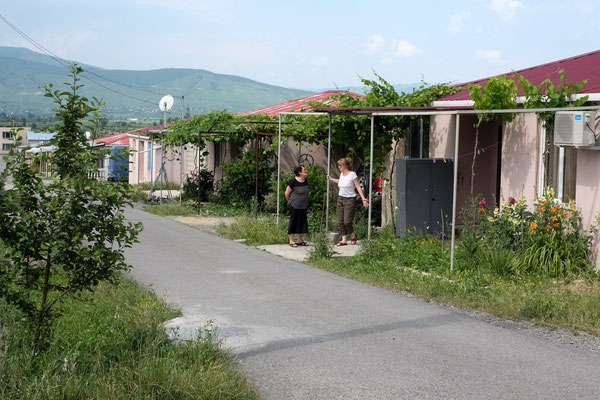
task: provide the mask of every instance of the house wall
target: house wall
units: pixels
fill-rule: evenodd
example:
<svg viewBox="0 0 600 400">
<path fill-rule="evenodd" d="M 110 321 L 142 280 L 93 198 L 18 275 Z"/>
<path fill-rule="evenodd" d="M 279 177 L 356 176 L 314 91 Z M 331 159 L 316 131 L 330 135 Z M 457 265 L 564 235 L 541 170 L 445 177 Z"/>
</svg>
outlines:
<svg viewBox="0 0 600 400">
<path fill-rule="evenodd" d="M 491 121 L 480 126 L 475 167 L 475 176 L 473 180 L 473 194 L 481 193 L 490 205 L 496 198 L 498 156 L 499 145 L 498 140 L 498 129 L 500 125 L 500 121 Z M 458 166 L 457 189 L 457 210 L 463 209 L 471 195 L 471 185 L 472 167 L 475 139 L 475 130 L 473 126 L 477 121 L 476 116 L 470 116 L 461 115 L 459 129 L 459 148 Z M 437 115 L 430 118 L 430 145 L 429 158 L 455 158 L 455 145 L 456 115 Z"/>
<path fill-rule="evenodd" d="M 519 114 L 512 122 L 505 124 L 505 130 L 502 151 L 502 159 L 501 194 L 505 199 L 509 197 L 519 198 L 524 197 L 530 208 L 533 206 L 536 196 L 536 191 L 538 171 L 539 150 L 538 117 L 534 114 Z"/>
<path fill-rule="evenodd" d="M 0 154 L 8 154 L 9 150 L 8 146 L 14 144 L 14 138 L 9 137 L 12 130 L 16 131 L 21 140 L 21 145 L 28 145 L 27 138 L 27 133 L 30 129 L 26 127 L 0 127 Z"/>
<path fill-rule="evenodd" d="M 600 165 L 600 151 L 579 149 L 577 158 L 576 204 L 582 213 L 582 223 L 584 229 L 589 229 L 592 224 L 597 223 L 598 213 L 600 209 L 600 174 L 597 172 Z M 600 268 L 600 239 L 597 234 L 593 249 L 593 258 L 595 261 L 596 268 Z"/>
</svg>

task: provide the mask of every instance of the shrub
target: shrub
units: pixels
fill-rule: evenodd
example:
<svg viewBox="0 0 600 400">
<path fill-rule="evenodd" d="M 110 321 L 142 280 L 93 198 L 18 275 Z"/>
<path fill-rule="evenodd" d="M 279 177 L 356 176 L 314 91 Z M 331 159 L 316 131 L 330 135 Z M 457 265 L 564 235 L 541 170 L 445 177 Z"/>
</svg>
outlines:
<svg viewBox="0 0 600 400">
<path fill-rule="evenodd" d="M 254 151 L 249 151 L 242 154 L 240 159 L 233 160 L 223 165 L 223 170 L 225 177 L 220 186 L 219 193 L 219 197 L 222 202 L 238 207 L 248 207 L 250 198 L 255 197 L 255 181 L 256 159 Z M 275 168 L 269 165 L 273 154 L 271 151 L 263 154 L 258 163 L 258 202 L 262 204 L 265 197 L 269 192 L 270 188 L 270 180 Z"/>
<path fill-rule="evenodd" d="M 511 197 L 507 202 L 501 202 L 501 207 L 490 212 L 484 199 L 475 198 L 463 211 L 464 230 L 461 248 L 467 265 L 473 266 L 480 248 L 486 247 L 482 261 L 497 272 L 509 271 L 508 265 L 512 265 L 512 271 L 516 273 L 540 273 L 550 276 L 562 276 L 585 271 L 590 268 L 589 257 L 589 250 L 596 232 L 595 226 L 588 231 L 581 229 L 581 216 L 574 203 L 562 204 L 555 199 L 552 189 L 548 189 L 544 197 L 537 200 L 534 211 L 530 213 L 523 198 L 517 200 Z M 513 250 L 522 250 L 514 256 Z"/>
<path fill-rule="evenodd" d="M 581 216 L 573 201 L 566 205 L 561 204 L 555 200 L 552 191 L 548 189 L 545 198 L 538 199 L 531 219 L 527 225 L 527 246 L 525 250 L 517 259 L 515 267 L 517 272 L 539 272 L 551 276 L 568 275 L 589 270 L 591 266 L 589 260 L 589 249 L 597 229 L 593 226 L 589 231 L 581 230 Z"/>
<path fill-rule="evenodd" d="M 183 186 L 183 200 L 192 200 L 197 201 L 200 197 L 200 201 L 209 201 L 209 196 L 213 193 L 214 187 L 214 176 L 213 172 L 207 169 L 201 169 L 198 171 L 193 171 L 188 175 L 186 176 L 186 180 Z"/>
</svg>

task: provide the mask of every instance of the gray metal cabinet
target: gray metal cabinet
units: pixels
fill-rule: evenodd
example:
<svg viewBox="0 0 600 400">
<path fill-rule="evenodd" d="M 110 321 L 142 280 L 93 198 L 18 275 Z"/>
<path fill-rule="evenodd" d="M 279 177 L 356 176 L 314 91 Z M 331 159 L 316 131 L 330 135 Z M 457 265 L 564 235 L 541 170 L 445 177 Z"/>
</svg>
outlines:
<svg viewBox="0 0 600 400">
<path fill-rule="evenodd" d="M 447 234 L 452 219 L 453 163 L 452 159 L 407 159 L 405 160 L 396 160 L 396 177 L 397 209 L 396 216 L 397 220 L 396 229 L 397 236 L 402 236 L 409 232 L 415 232 L 421 234 L 438 234 L 442 232 L 442 227 Z"/>
</svg>

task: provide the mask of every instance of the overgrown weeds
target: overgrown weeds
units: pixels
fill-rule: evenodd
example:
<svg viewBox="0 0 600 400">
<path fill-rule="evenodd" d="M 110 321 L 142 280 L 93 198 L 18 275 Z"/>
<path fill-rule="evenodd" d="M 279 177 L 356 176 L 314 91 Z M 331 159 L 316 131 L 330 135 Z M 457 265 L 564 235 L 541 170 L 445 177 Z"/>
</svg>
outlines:
<svg viewBox="0 0 600 400">
<path fill-rule="evenodd" d="M 172 342 L 161 324 L 177 315 L 152 295 L 131 282 L 123 280 L 116 286 L 101 283 L 93 293 L 82 294 L 83 303 L 72 300 L 65 302 L 62 318 L 57 319 L 51 347 L 45 352 L 34 355 L 29 345 L 30 341 L 20 327 L 20 315 L 4 303 L 0 303 L 2 319 L 2 359 L 0 363 L 0 399 L 55 399 L 78 398 L 113 399 L 253 399 L 258 397 L 253 389 L 235 369 L 210 329 L 203 330 L 195 340 Z"/>
<path fill-rule="evenodd" d="M 487 248 L 483 245 L 475 251 L 475 257 L 458 248 L 454 272 L 450 272 L 450 248 L 442 250 L 441 243 L 436 237 L 420 237 L 413 234 L 398 238 L 391 232 L 386 230 L 363 242 L 362 251 L 354 257 L 325 259 L 315 258 L 309 261 L 314 265 L 347 277 L 390 289 L 410 292 L 424 298 L 491 313 L 505 318 L 524 319 L 544 324 L 600 334 L 600 287 L 598 274 L 592 270 L 562 277 L 553 277 L 545 275 L 528 274 L 514 275 L 513 268 L 515 253 L 510 250 L 502 250 Z"/>
</svg>

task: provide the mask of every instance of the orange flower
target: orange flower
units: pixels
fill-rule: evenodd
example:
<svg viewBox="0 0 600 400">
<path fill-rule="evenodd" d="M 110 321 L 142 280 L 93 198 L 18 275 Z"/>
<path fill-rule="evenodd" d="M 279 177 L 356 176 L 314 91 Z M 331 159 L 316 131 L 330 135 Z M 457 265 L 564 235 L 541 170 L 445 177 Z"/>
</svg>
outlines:
<svg viewBox="0 0 600 400">
<path fill-rule="evenodd" d="M 555 207 L 551 207 L 550 210 L 551 212 L 555 212 L 556 210 L 556 208 Z"/>
<path fill-rule="evenodd" d="M 547 210 L 544 208 L 539 208 L 540 213 L 541 212 L 545 212 Z"/>
<path fill-rule="evenodd" d="M 554 224 L 555 227 L 559 227 L 560 223 L 558 222 Z"/>
<path fill-rule="evenodd" d="M 545 200 L 541 200 L 540 204 L 541 202 L 541 205 L 544 205 L 548 202 Z"/>
<path fill-rule="evenodd" d="M 530 225 L 530 229 L 535 230 L 537 228 L 537 224 L 535 222 L 531 222 Z"/>
<path fill-rule="evenodd" d="M 551 220 L 554 221 L 558 221 L 558 218 L 553 216 L 552 218 L 551 216 Z"/>
<path fill-rule="evenodd" d="M 549 225 L 545 226 L 547 227 L 547 230 L 551 230 L 552 228 L 553 227 Z"/>
<path fill-rule="evenodd" d="M 564 212 L 563 215 L 563 216 L 568 218 L 570 215 L 568 212 Z"/>
</svg>

